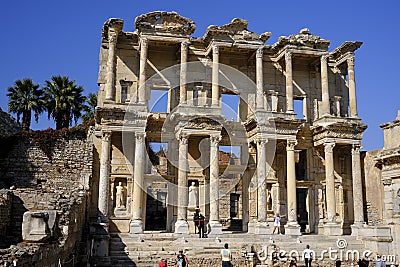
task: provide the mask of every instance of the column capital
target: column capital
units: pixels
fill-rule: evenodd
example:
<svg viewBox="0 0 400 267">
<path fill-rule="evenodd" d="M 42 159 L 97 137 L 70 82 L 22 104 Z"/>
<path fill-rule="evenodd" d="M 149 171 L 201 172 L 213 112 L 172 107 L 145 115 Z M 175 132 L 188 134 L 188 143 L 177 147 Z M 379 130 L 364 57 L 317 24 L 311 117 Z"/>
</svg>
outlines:
<svg viewBox="0 0 400 267">
<path fill-rule="evenodd" d="M 216 147 L 216 145 L 217 147 L 222 138 L 221 135 L 210 135 L 210 146 Z"/>
<path fill-rule="evenodd" d="M 263 48 L 265 47 L 261 46 L 256 50 L 256 57 L 258 58 L 262 58 L 263 56 Z"/>
<path fill-rule="evenodd" d="M 268 139 L 266 138 L 262 138 L 260 137 L 258 138 L 254 141 L 258 144 L 256 145 L 264 146 L 268 143 Z"/>
<path fill-rule="evenodd" d="M 144 143 L 146 135 L 146 133 L 144 132 L 137 132 L 135 133 L 136 143 Z"/>
<path fill-rule="evenodd" d="M 188 143 L 189 135 L 185 133 L 181 133 L 178 137 L 179 144 L 182 145 L 186 145 Z"/>
<path fill-rule="evenodd" d="M 297 140 L 287 140 L 287 145 L 286 150 L 289 151 L 294 151 L 295 146 L 298 144 Z"/>
<path fill-rule="evenodd" d="M 112 132 L 110 131 L 102 131 L 102 139 L 105 141 L 109 142 L 111 139 Z"/>
<path fill-rule="evenodd" d="M 348 57 L 346 61 L 347 61 L 348 68 L 350 66 L 354 67 L 355 61 L 355 57 L 353 53 L 350 57 Z"/>
<path fill-rule="evenodd" d="M 184 50 L 188 50 L 189 42 L 190 41 L 185 41 L 181 42 L 181 50 L 183 51 Z"/>
<path fill-rule="evenodd" d="M 108 37 L 109 43 L 115 44 L 117 43 L 118 33 L 116 32 L 109 32 Z"/>
<path fill-rule="evenodd" d="M 294 52 L 289 51 L 285 53 L 285 61 L 291 61 L 293 53 Z"/>
<path fill-rule="evenodd" d="M 146 38 L 142 38 L 144 37 L 140 38 L 140 47 L 143 48 L 147 48 L 148 46 L 148 39 Z"/>
<path fill-rule="evenodd" d="M 324 145 L 324 149 L 325 153 L 332 153 L 334 148 L 336 144 L 333 142 L 328 142 L 330 143 L 325 143 Z"/>
<path fill-rule="evenodd" d="M 215 44 L 212 45 L 213 54 L 219 54 L 219 46 Z"/>
<path fill-rule="evenodd" d="M 352 149 L 351 151 L 352 155 L 359 155 L 360 153 L 360 151 L 362 148 L 361 144 L 354 144 L 352 145 Z"/>
<path fill-rule="evenodd" d="M 327 63 L 329 56 L 329 54 L 325 54 L 321 55 L 321 63 Z"/>
</svg>

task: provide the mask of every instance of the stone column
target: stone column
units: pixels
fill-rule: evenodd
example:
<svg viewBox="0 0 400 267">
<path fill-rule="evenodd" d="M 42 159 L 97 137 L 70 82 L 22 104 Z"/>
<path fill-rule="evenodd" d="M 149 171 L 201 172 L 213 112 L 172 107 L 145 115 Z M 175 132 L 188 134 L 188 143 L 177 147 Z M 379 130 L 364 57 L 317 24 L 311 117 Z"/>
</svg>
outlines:
<svg viewBox="0 0 400 267">
<path fill-rule="evenodd" d="M 353 192 L 354 214 L 354 226 L 360 226 L 364 224 L 363 194 L 362 189 L 361 163 L 360 154 L 361 145 L 357 144 L 352 146 L 352 170 Z"/>
<path fill-rule="evenodd" d="M 266 177 L 266 146 L 267 140 L 263 139 L 259 139 L 257 142 L 257 200 L 258 198 L 257 205 L 257 212 L 258 220 L 255 229 L 255 234 L 268 234 L 267 211 L 267 200 Z"/>
<path fill-rule="evenodd" d="M 138 102 L 141 104 L 145 104 L 146 92 L 146 85 L 145 87 L 146 79 L 146 69 L 148 50 L 148 40 L 145 38 L 140 38 L 140 55 L 139 74 L 138 95 Z"/>
<path fill-rule="evenodd" d="M 356 87 L 354 69 L 354 55 L 351 55 L 353 56 L 347 59 L 348 71 L 349 92 L 350 112 L 352 117 L 358 117 L 357 105 L 356 96 Z"/>
<path fill-rule="evenodd" d="M 297 140 L 287 140 L 287 187 L 287 213 L 288 223 L 286 229 L 286 234 L 291 235 L 300 235 L 300 227 L 297 221 L 297 198 L 295 164 L 295 158 L 294 149 L 297 144 Z"/>
<path fill-rule="evenodd" d="M 263 85 L 264 87 L 263 80 L 263 47 L 261 47 L 257 49 L 256 54 L 256 83 L 257 87 L 256 100 L 256 109 L 264 109 L 264 92 Z"/>
<path fill-rule="evenodd" d="M 217 45 L 213 45 L 212 47 L 213 55 L 212 74 L 212 106 L 214 107 L 218 107 L 219 105 L 219 48 Z"/>
<path fill-rule="evenodd" d="M 329 84 L 328 77 L 328 63 L 327 63 L 329 55 L 326 54 L 321 56 L 321 80 L 322 100 L 322 116 L 331 114 L 330 113 L 330 109 L 329 94 L 329 87 L 328 82 Z"/>
<path fill-rule="evenodd" d="M 187 68 L 188 46 L 188 42 L 185 41 L 181 43 L 181 56 L 180 75 L 180 104 L 186 104 L 187 102 L 187 95 L 186 86 L 187 80 L 186 82 Z"/>
<path fill-rule="evenodd" d="M 116 49 L 118 33 L 113 31 L 109 33 L 109 38 L 108 36 L 109 44 L 108 52 L 107 67 L 106 85 L 105 88 L 106 94 L 105 99 L 108 100 L 114 100 L 115 98 L 115 86 L 116 64 Z"/>
<path fill-rule="evenodd" d="M 293 87 L 292 68 L 292 52 L 287 52 L 285 55 L 285 60 L 286 68 L 285 72 L 286 78 L 286 112 L 289 113 L 293 113 L 294 111 L 293 92 Z"/>
<path fill-rule="evenodd" d="M 219 220 L 219 157 L 218 152 L 219 148 L 218 144 L 221 139 L 221 135 L 211 135 L 210 138 L 210 218 L 209 223 L 210 229 L 209 236 L 213 236 L 217 235 L 222 234 L 222 226 Z"/>
<path fill-rule="evenodd" d="M 333 150 L 335 146 L 335 143 L 325 143 L 325 161 L 326 183 L 326 195 L 327 217 L 329 222 L 335 222 L 336 210 L 335 186 L 334 168 L 334 165 Z"/>
<path fill-rule="evenodd" d="M 98 205 L 99 215 L 101 222 L 108 223 L 109 199 L 109 181 L 110 159 L 111 137 L 111 132 L 103 132 L 102 141 L 101 153 L 100 158 L 100 165 L 99 188 Z"/>
<path fill-rule="evenodd" d="M 132 206 L 132 219 L 130 225 L 130 233 L 143 233 L 143 220 L 142 216 L 143 212 L 142 208 L 143 206 L 143 186 L 144 176 L 145 154 L 145 132 L 136 132 L 135 137 L 135 153 L 134 178 L 133 176 L 134 181 L 132 201 L 133 201 Z"/>
<path fill-rule="evenodd" d="M 188 182 L 187 178 L 188 166 L 188 136 L 181 134 L 179 137 L 179 155 L 178 178 L 178 209 L 177 220 L 175 224 L 175 233 L 189 234 L 189 226 L 187 220 L 188 193 Z"/>
</svg>

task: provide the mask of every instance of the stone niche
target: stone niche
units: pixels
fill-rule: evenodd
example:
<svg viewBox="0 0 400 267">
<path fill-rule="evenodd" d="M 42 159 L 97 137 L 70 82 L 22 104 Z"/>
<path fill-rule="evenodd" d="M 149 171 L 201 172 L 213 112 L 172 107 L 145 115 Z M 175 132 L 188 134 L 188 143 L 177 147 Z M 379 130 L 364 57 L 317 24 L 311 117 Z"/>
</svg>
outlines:
<svg viewBox="0 0 400 267">
<path fill-rule="evenodd" d="M 23 216 L 22 231 L 22 237 L 24 241 L 35 242 L 42 242 L 47 240 L 56 235 L 57 231 L 57 225 L 58 217 L 56 211 L 44 210 L 46 211 L 29 211 L 25 212 Z"/>
</svg>

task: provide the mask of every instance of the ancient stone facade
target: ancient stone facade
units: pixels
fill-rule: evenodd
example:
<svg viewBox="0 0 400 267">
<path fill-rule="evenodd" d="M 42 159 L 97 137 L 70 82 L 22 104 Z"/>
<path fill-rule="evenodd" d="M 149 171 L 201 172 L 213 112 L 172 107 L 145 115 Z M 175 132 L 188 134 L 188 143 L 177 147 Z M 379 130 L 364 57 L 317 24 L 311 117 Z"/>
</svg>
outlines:
<svg viewBox="0 0 400 267">
<path fill-rule="evenodd" d="M 126 232 L 137 234 L 156 229 L 185 234 L 193 231 L 189 189 L 192 184 L 198 188 L 199 209 L 207 217 L 209 236 L 221 234 L 224 227 L 231 227 L 257 234 L 269 234 L 275 212 L 285 215 L 285 233 L 298 236 L 303 232 L 333 235 L 356 233 L 364 224 L 362 177 L 360 153 L 362 134 L 366 127 L 358 116 L 356 98 L 356 87 L 354 71 L 355 51 L 361 46 L 361 42 L 347 42 L 328 52 L 330 42 L 303 28 L 298 34 L 280 37 L 275 44 L 266 44 L 271 32 L 259 34 L 249 31 L 247 20 L 235 19 L 224 26 L 209 26 L 203 37 L 191 37 L 196 27 L 194 22 L 173 12 L 152 12 L 137 17 L 135 21 L 136 31 L 122 32 L 124 20 L 112 18 L 104 24 L 100 52 L 98 107 L 96 111 L 94 179 L 92 201 L 98 207 L 100 224 L 105 233 Z M 155 143 L 166 145 L 163 173 L 153 164 L 151 146 Z M 222 147 L 238 148 L 235 155 L 238 159 L 227 164 L 221 161 L 219 153 Z M 228 120 L 223 111 L 229 104 L 224 97 L 238 97 L 234 118 Z M 153 96 L 163 92 L 166 99 L 165 108 L 161 113 L 154 108 Z M 117 186 L 123 186 L 123 205 L 116 204 Z"/>
</svg>

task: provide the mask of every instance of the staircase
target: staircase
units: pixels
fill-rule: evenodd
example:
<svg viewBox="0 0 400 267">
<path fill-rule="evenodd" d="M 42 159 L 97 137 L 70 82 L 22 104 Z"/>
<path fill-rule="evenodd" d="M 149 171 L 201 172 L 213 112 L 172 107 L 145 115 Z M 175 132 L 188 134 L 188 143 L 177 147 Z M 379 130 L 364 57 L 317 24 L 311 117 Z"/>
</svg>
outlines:
<svg viewBox="0 0 400 267">
<path fill-rule="evenodd" d="M 182 248 L 189 261 L 189 266 L 193 267 L 200 266 L 221 266 L 220 259 L 220 251 L 223 247 L 224 243 L 228 243 L 232 253 L 234 266 L 254 266 L 263 262 L 257 261 L 257 256 L 251 257 L 251 250 L 261 252 L 265 248 L 264 252 L 269 255 L 274 245 L 281 253 L 284 249 L 287 253 L 286 258 L 290 259 L 289 252 L 295 253 L 296 250 L 301 255 L 307 244 L 315 251 L 316 258 L 313 262 L 313 266 L 335 266 L 335 255 L 338 259 L 342 259 L 342 266 L 350 266 L 353 258 L 352 251 L 358 250 L 360 254 L 357 258 L 362 257 L 362 253 L 366 250 L 364 245 L 354 237 L 350 236 L 343 236 L 339 237 L 342 241 L 338 244 L 338 237 L 311 235 L 303 235 L 298 238 L 282 235 L 272 235 L 260 236 L 244 233 L 225 233 L 218 238 L 209 238 L 199 239 L 197 235 L 191 235 L 184 237 L 170 233 L 145 232 L 144 234 L 132 236 L 126 233 L 119 233 L 111 234 L 110 245 L 110 252 L 111 266 L 116 267 L 131 267 L 135 266 L 146 267 L 156 267 L 162 258 L 168 260 L 168 266 L 175 266 L 175 260 L 179 249 Z M 277 262 L 279 266 L 286 265 L 284 254 L 280 258 Z M 302 266 L 303 262 L 300 256 L 298 259 L 298 266 Z M 264 254 L 260 253 L 261 259 Z M 247 261 L 245 256 L 247 253 Z"/>
</svg>

